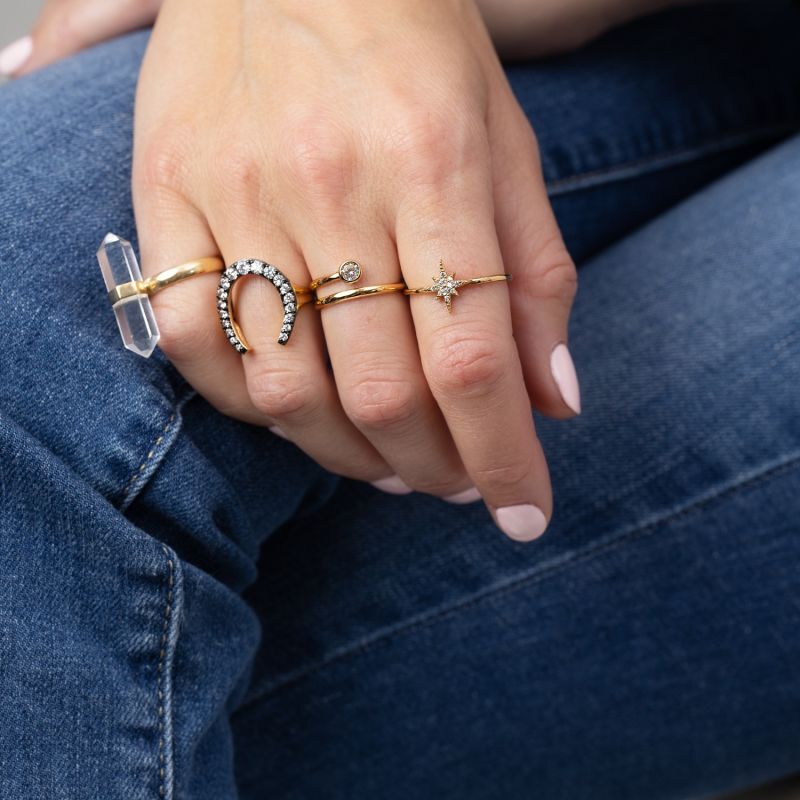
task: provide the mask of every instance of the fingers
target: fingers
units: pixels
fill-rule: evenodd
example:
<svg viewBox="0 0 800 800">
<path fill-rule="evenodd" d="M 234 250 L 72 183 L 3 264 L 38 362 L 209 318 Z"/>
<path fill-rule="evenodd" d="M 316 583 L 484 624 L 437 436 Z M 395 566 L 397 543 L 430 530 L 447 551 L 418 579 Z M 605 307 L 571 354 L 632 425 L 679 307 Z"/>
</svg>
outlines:
<svg viewBox="0 0 800 800">
<path fill-rule="evenodd" d="M 506 269 L 514 276 L 510 295 L 513 324 L 527 388 L 533 405 L 547 415 L 559 418 L 570 417 L 581 412 L 580 388 L 574 365 L 567 346 L 567 325 L 576 287 L 576 270 L 561 236 L 546 193 L 535 137 L 526 118 L 506 86 L 496 94 L 502 99 L 491 107 L 489 117 L 489 130 L 494 156 L 493 188 L 497 232 Z"/>
<path fill-rule="evenodd" d="M 45 6 L 37 21 L 31 34 L 13 43 L 0 53 L 0 73 L 9 76 L 19 76 L 33 71 L 90 46 L 152 23 L 161 4 L 161 0 L 51 0 Z"/>
<path fill-rule="evenodd" d="M 533 539 L 542 534 L 553 509 L 546 461 L 535 432 L 522 369 L 512 333 L 508 283 L 493 283 L 481 286 L 463 288 L 453 300 L 453 313 L 434 295 L 412 295 L 410 299 L 425 375 L 444 415 L 467 470 L 490 509 L 499 527 L 510 537 L 521 540 Z M 446 126 L 432 134 L 428 129 L 424 145 L 413 148 L 421 180 L 411 182 L 397 213 L 397 244 L 404 275 L 410 287 L 430 286 L 438 271 L 439 258 L 460 279 L 505 272 L 495 230 L 488 142 L 470 132 L 453 136 L 454 126 Z"/>
<path fill-rule="evenodd" d="M 315 311 L 321 319 L 341 403 L 348 417 L 383 457 L 397 476 L 410 488 L 459 502 L 478 498 L 474 490 L 464 498 L 458 496 L 473 487 L 423 373 L 407 298 L 401 293 L 386 293 L 334 304 Z M 355 259 L 362 266 L 362 278 L 352 285 L 337 280 L 317 290 L 320 298 L 356 287 L 395 283 L 402 280 L 395 246 L 382 221 L 363 213 L 354 218 L 330 221 L 344 211 L 330 209 L 327 225 L 310 225 L 304 243 L 304 250 L 315 277 L 332 274 L 344 260 Z"/>
<path fill-rule="evenodd" d="M 268 426 L 273 423 L 253 405 L 247 391 L 241 359 L 222 334 L 216 313 L 218 274 L 209 272 L 175 284 L 153 296 L 152 303 L 161 335 L 159 346 L 188 382 L 192 385 L 220 412 L 258 425 Z M 147 277 L 196 258 L 218 254 L 218 247 L 201 214 L 177 194 L 164 188 L 144 184 L 141 177 L 134 184 L 134 197 L 143 273 Z"/>
<path fill-rule="evenodd" d="M 284 308 L 280 294 L 271 280 L 257 276 L 239 279 L 236 289 L 236 317 L 250 348 L 244 356 L 234 353 L 242 361 L 247 391 L 255 408 L 275 423 L 282 433 L 328 470 L 347 477 L 372 481 L 391 476 L 391 471 L 382 457 L 354 427 L 343 411 L 330 373 L 318 314 L 310 303 L 297 310 L 291 338 L 285 347 L 276 341 L 282 325 Z M 275 266 L 297 286 L 307 286 L 310 279 L 303 259 L 285 234 L 263 222 L 263 216 L 252 213 L 232 214 L 211 213 L 217 237 L 227 264 L 245 258 L 259 258 Z"/>
</svg>

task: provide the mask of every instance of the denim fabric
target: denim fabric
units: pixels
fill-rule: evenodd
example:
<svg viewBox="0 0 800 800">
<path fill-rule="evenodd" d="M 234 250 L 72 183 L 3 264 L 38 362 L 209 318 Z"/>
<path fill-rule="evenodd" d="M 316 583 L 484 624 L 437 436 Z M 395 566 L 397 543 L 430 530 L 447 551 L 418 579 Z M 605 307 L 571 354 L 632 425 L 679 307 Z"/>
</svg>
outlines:
<svg viewBox="0 0 800 800">
<path fill-rule="evenodd" d="M 394 497 L 326 473 L 286 441 L 216 414 L 158 354 L 146 362 L 122 350 L 92 254 L 107 230 L 134 231 L 128 187 L 134 79 L 148 34 L 130 35 L 0 90 L 0 516 L 0 799 L 226 798 L 682 798 L 707 796 L 787 773 L 800 764 L 800 588 L 797 576 L 800 517 L 800 137 L 753 157 L 799 127 L 798 11 L 784 3 L 696 8 L 643 20 L 567 58 L 508 68 L 514 88 L 536 127 L 559 223 L 583 266 L 570 339 L 584 387 L 584 414 L 568 424 L 537 420 L 553 473 L 556 509 L 551 531 L 533 546 L 514 545 L 495 530 L 483 506 L 455 507 L 424 496 Z"/>
</svg>

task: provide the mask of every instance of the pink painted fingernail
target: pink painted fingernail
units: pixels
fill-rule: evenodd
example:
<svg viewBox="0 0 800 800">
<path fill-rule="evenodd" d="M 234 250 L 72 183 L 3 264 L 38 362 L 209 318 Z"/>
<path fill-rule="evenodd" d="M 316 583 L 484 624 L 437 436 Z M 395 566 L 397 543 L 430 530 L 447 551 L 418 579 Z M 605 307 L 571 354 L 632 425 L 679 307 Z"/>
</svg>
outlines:
<svg viewBox="0 0 800 800">
<path fill-rule="evenodd" d="M 534 540 L 543 534 L 547 527 L 547 519 L 541 510 L 533 505 L 522 504 L 495 509 L 495 516 L 498 526 L 510 539 L 520 542 L 526 542 Z"/>
<path fill-rule="evenodd" d="M 7 76 L 11 76 L 23 67 L 30 57 L 33 50 L 33 39 L 29 36 L 25 36 L 8 45 L 0 53 L 0 74 Z"/>
<path fill-rule="evenodd" d="M 283 430 L 277 426 L 273 426 L 269 428 L 270 432 L 279 437 L 284 439 L 289 440 L 289 438 Z"/>
<path fill-rule="evenodd" d="M 395 475 L 390 477 L 373 481 L 372 485 L 378 489 L 385 492 L 396 495 L 405 495 L 413 491 L 399 476 Z"/>
<path fill-rule="evenodd" d="M 466 504 L 475 502 L 481 499 L 480 493 L 474 486 L 461 492 L 441 498 L 447 502 L 455 504 Z"/>
<path fill-rule="evenodd" d="M 574 364 L 566 344 L 559 344 L 553 349 L 550 360 L 551 372 L 565 404 L 576 414 L 581 414 L 581 400 L 579 383 Z"/>
</svg>

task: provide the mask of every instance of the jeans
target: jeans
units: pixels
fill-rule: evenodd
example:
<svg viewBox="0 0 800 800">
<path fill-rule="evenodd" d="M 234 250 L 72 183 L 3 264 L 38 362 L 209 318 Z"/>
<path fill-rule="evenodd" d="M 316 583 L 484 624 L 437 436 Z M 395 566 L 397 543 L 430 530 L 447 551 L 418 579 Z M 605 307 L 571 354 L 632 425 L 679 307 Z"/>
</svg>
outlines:
<svg viewBox="0 0 800 800">
<path fill-rule="evenodd" d="M 585 413 L 570 422 L 536 420 L 553 476 L 556 509 L 549 533 L 532 545 L 516 544 L 499 535 L 482 504 L 458 508 L 422 494 L 398 497 L 328 474 L 287 441 L 217 414 L 158 353 L 147 362 L 122 349 L 93 254 L 107 230 L 134 234 L 129 184 L 134 86 L 147 32 L 126 36 L 0 89 L 0 686 L 0 799 L 372 799 L 703 798 L 787 774 L 800 764 L 800 303 L 800 61 L 796 58 L 800 11 L 784 3 L 702 6 L 647 18 L 564 58 L 507 67 L 513 87 L 537 131 L 553 206 L 581 273 L 569 342 L 582 379 Z"/>
</svg>

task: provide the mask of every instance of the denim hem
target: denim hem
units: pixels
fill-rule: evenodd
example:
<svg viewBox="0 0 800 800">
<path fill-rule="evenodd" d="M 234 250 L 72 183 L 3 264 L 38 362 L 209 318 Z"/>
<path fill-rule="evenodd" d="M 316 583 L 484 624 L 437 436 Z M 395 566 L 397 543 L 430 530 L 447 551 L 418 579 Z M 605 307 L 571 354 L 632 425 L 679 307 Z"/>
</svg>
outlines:
<svg viewBox="0 0 800 800">
<path fill-rule="evenodd" d="M 623 529 L 586 547 L 568 553 L 480 590 L 452 605 L 433 609 L 372 633 L 358 641 L 338 648 L 316 663 L 293 672 L 246 699 L 236 710 L 240 711 L 343 659 L 370 650 L 384 641 L 427 626 L 479 603 L 543 580 L 578 562 L 590 560 L 605 554 L 639 537 L 651 534 L 664 525 L 692 514 L 735 492 L 749 489 L 800 467 L 800 451 L 796 451 L 745 474 L 727 485 L 713 487 L 710 491 L 682 506 L 671 509 L 629 529 Z"/>
</svg>

